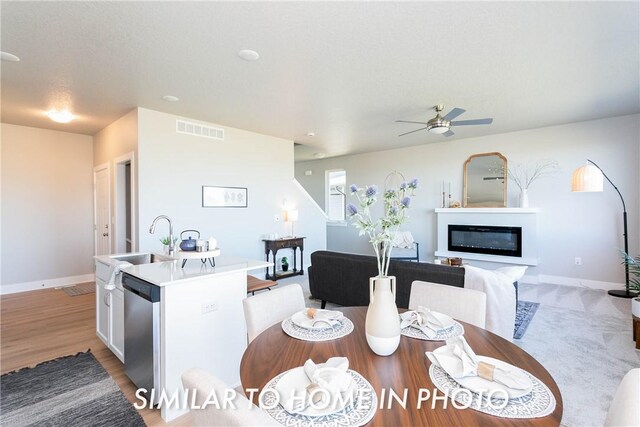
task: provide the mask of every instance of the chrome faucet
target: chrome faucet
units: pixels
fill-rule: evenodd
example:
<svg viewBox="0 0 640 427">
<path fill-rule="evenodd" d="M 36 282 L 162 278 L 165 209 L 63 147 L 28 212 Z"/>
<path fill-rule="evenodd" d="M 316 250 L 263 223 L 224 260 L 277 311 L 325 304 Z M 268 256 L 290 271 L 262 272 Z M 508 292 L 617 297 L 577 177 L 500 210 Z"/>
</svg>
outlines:
<svg viewBox="0 0 640 427">
<path fill-rule="evenodd" d="M 164 215 L 158 215 L 153 221 L 151 225 L 149 230 L 150 234 L 153 234 L 155 229 L 156 223 L 159 219 L 166 219 L 169 224 L 169 251 L 168 256 L 175 256 L 175 246 L 173 232 L 173 228 L 171 220 L 168 216 Z"/>
</svg>

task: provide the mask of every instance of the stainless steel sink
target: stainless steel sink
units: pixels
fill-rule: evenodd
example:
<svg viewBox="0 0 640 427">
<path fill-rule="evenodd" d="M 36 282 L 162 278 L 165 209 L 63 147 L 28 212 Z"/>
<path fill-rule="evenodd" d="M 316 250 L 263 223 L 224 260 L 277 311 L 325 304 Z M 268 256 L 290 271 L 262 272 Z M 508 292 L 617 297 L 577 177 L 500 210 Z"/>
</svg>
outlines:
<svg viewBox="0 0 640 427">
<path fill-rule="evenodd" d="M 163 255 L 152 253 L 137 253 L 133 254 L 125 254 L 121 255 L 111 256 L 111 258 L 115 260 L 127 262 L 134 265 L 137 265 L 170 261 L 174 260 L 173 258 Z"/>
</svg>

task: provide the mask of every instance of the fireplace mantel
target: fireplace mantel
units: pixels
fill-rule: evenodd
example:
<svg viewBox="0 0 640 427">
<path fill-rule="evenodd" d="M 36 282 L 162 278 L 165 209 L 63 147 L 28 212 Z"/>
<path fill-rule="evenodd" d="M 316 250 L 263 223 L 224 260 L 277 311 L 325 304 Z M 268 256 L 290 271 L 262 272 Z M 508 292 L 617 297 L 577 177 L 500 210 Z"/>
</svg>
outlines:
<svg viewBox="0 0 640 427">
<path fill-rule="evenodd" d="M 469 260 L 474 260 L 504 264 L 515 264 L 533 266 L 538 265 L 537 218 L 538 208 L 436 208 L 435 212 L 437 217 L 437 249 L 434 255 L 438 257 L 459 257 Z M 511 226 L 522 227 L 522 256 L 518 257 L 448 251 L 448 224 L 463 225 L 500 226 Z"/>
</svg>

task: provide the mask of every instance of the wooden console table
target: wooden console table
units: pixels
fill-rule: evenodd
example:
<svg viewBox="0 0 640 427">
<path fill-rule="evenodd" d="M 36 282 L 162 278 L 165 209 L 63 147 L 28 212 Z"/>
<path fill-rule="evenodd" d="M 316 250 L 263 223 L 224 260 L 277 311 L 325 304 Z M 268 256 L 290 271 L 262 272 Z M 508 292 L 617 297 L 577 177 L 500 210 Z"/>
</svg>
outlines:
<svg viewBox="0 0 640 427">
<path fill-rule="evenodd" d="M 268 280 L 276 280 L 297 275 L 304 275 L 303 263 L 304 237 L 291 237 L 272 240 L 263 240 L 265 243 L 265 253 L 266 261 L 269 261 L 269 253 L 272 253 L 273 265 L 272 263 L 273 274 L 269 274 L 269 266 L 265 270 L 265 278 Z M 279 249 L 293 249 L 293 270 L 285 272 L 277 272 L 276 255 Z M 296 249 L 300 249 L 300 269 L 297 268 L 297 253 Z"/>
</svg>

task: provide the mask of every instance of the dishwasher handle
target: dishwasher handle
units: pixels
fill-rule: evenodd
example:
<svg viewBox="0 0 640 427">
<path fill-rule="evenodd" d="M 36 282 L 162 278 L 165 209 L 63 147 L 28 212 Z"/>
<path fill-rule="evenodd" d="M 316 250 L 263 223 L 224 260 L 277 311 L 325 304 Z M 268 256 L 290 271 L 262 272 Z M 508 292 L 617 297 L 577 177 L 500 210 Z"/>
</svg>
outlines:
<svg viewBox="0 0 640 427">
<path fill-rule="evenodd" d="M 160 289 L 158 286 L 137 278 L 127 273 L 123 273 L 122 284 L 124 289 L 144 299 L 153 303 L 160 301 Z"/>
</svg>

